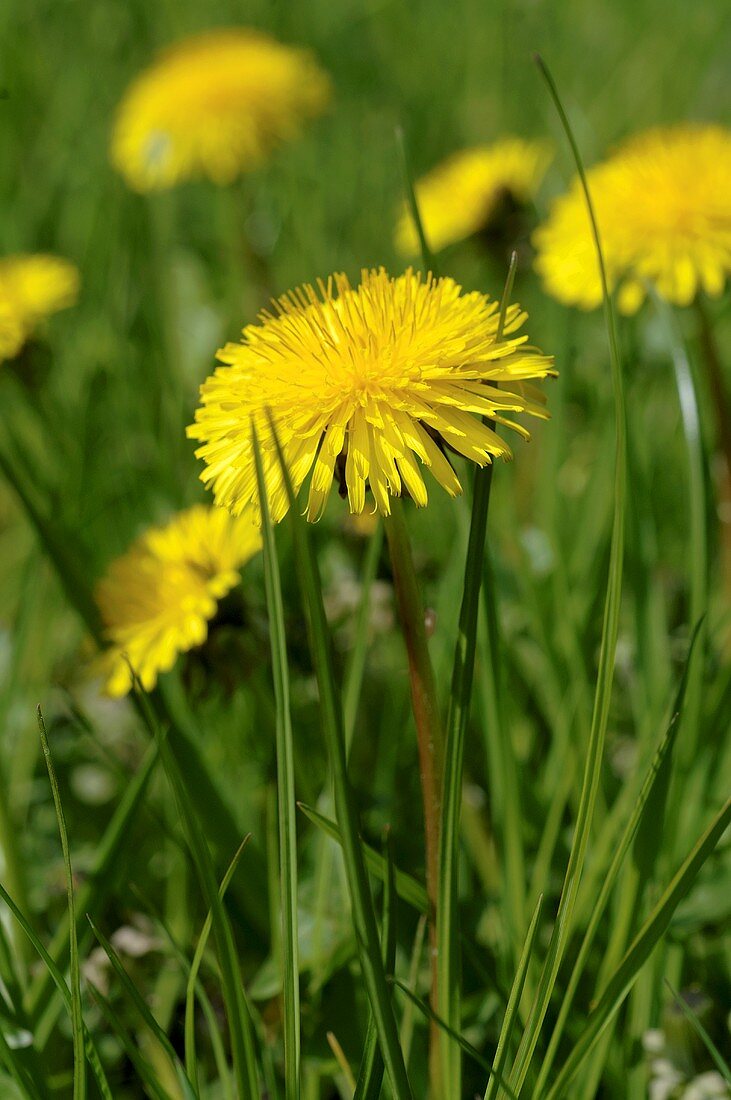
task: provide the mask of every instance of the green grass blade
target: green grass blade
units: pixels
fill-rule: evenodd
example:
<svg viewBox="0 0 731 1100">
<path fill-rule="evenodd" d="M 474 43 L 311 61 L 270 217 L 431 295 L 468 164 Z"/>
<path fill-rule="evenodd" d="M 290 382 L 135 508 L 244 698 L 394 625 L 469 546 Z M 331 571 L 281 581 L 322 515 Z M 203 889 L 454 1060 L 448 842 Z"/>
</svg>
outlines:
<svg viewBox="0 0 731 1100">
<path fill-rule="evenodd" d="M 401 165 L 404 188 L 409 209 L 418 236 L 423 268 L 425 273 L 430 271 L 437 277 L 438 271 L 434 256 L 428 244 L 416 196 L 415 189 L 407 152 L 403 128 L 399 124 L 395 132 Z"/>
<path fill-rule="evenodd" d="M 620 1006 L 638 975 L 640 970 L 664 934 L 677 907 L 689 891 L 702 867 L 731 821 L 731 798 L 716 815 L 685 860 L 644 923 L 620 964 L 610 979 L 589 1016 L 584 1030 L 575 1043 L 571 1053 L 546 1096 L 546 1100 L 558 1100 Z"/>
<path fill-rule="evenodd" d="M 511 1039 L 519 1008 L 529 964 L 531 960 L 543 899 L 541 894 L 536 905 L 511 989 L 491 1069 L 491 1075 L 486 1088 L 484 1100 L 494 1100 L 499 1094 L 500 1084 L 507 1059 Z"/>
<path fill-rule="evenodd" d="M 113 870 L 120 861 L 122 851 L 132 831 L 131 825 L 139 810 L 158 757 L 156 745 L 152 744 L 147 751 L 138 770 L 125 787 L 124 793 L 97 847 L 94 861 L 85 880 L 76 892 L 76 916 L 77 938 L 81 936 L 81 930 L 85 912 L 97 913 L 104 903 L 113 882 Z M 42 1010 L 46 1011 L 53 984 L 52 972 L 46 966 L 31 984 L 28 995 L 28 1010 L 31 1016 L 35 1016 Z M 63 966 L 68 955 L 69 943 L 68 913 L 61 921 L 48 949 L 49 955 L 59 966 Z"/>
<path fill-rule="evenodd" d="M 458 899 L 459 837 L 465 739 L 471 703 L 480 599 L 493 462 L 475 473 L 469 536 L 445 736 L 443 789 L 442 793 L 436 912 L 437 934 L 437 1010 L 453 1031 L 459 1031 L 461 1020 L 460 998 L 461 974 Z M 462 1091 L 460 1052 L 443 1032 L 440 1062 L 443 1089 L 450 1095 L 460 1096 Z M 513 252 L 500 306 L 496 342 L 501 339 L 515 275 L 517 256 Z"/>
<path fill-rule="evenodd" d="M 346 744 L 346 748 L 349 753 L 355 729 L 356 718 L 363 678 L 369 638 L 370 597 L 383 544 L 383 527 L 379 517 L 376 529 L 370 537 L 361 576 L 361 592 L 353 645 L 349 658 L 343 681 L 343 716 Z"/>
<path fill-rule="evenodd" d="M 239 1100 L 257 1100 L 259 1090 L 254 1049 L 251 1017 L 240 974 L 238 956 L 231 926 L 220 895 L 208 846 L 175 759 L 164 733 L 160 728 L 147 697 L 141 692 L 135 678 L 135 691 L 148 728 L 155 739 L 176 800 L 207 905 L 211 911 L 223 986 L 223 995 L 229 1026 L 235 1078 L 239 1092 Z"/>
<path fill-rule="evenodd" d="M 212 913 L 209 911 L 204 922 L 189 970 L 185 1000 L 185 1059 L 186 1071 L 191 1081 L 196 1084 L 198 1080 L 195 1038 L 195 998 L 198 976 L 212 927 Z M 219 892 L 222 902 L 235 872 L 242 854 L 250 838 L 250 833 L 242 841 L 226 871 Z"/>
<path fill-rule="evenodd" d="M 6 904 L 46 968 L 49 974 L 51 983 L 57 988 L 63 1003 L 71 1014 L 72 1008 L 72 996 L 68 985 L 59 967 L 47 950 L 18 906 L 0 883 L 0 899 Z M 111 1092 L 96 1049 L 90 1033 L 84 1023 L 84 1038 L 88 1061 L 96 1078 L 99 1089 L 104 1100 L 111 1100 Z"/>
<path fill-rule="evenodd" d="M 414 993 L 406 983 L 396 978 L 392 978 L 393 983 L 421 1013 L 428 1020 L 432 1022 L 441 1030 L 449 1034 L 452 1041 L 458 1046 L 477 1064 L 488 1073 L 493 1073 L 492 1067 L 485 1057 L 462 1035 L 453 1029 L 432 1009 L 428 1003 Z M 499 1083 L 510 1100 L 518 1100 L 505 1079 L 499 1079 Z"/>
<path fill-rule="evenodd" d="M 622 584 L 626 482 L 626 419 L 623 382 L 613 307 L 608 286 L 599 232 L 581 156 L 554 82 L 542 59 L 537 56 L 536 61 L 546 82 L 573 154 L 591 224 L 601 278 L 604 312 L 610 353 L 616 432 L 614 495 L 614 513 L 597 682 L 583 779 L 573 838 L 554 927 L 535 1000 L 511 1074 L 511 1083 L 519 1095 L 526 1078 L 572 929 L 573 912 L 583 869 L 599 785 L 613 680 Z"/>
<path fill-rule="evenodd" d="M 169 1093 L 161 1085 L 154 1070 L 140 1053 L 138 1043 L 132 1039 L 124 1025 L 107 998 L 97 988 L 91 987 L 91 994 L 106 1020 L 110 1029 L 120 1042 L 136 1072 L 140 1083 L 144 1088 L 148 1096 L 155 1100 L 173 1100 Z"/>
<path fill-rule="evenodd" d="M 389 829 L 384 840 L 384 858 L 386 865 L 386 872 L 383 899 L 382 940 L 384 963 L 387 974 L 392 974 L 395 966 L 396 950 L 396 902 L 395 879 L 391 838 Z M 378 1045 L 378 1035 L 372 1012 L 369 1019 L 363 1055 L 354 1093 L 353 1100 L 378 1100 L 381 1094 L 384 1066 Z"/>
<path fill-rule="evenodd" d="M 60 836 L 66 877 L 67 903 L 69 923 L 69 974 L 71 997 L 71 1014 L 74 1062 L 73 1083 L 73 1100 L 86 1100 L 86 1062 L 84 1038 L 84 1027 L 81 996 L 80 966 L 77 933 L 74 885 L 65 817 L 41 708 L 37 709 L 38 723 L 44 756 L 48 772 Z"/>
<path fill-rule="evenodd" d="M 666 979 L 666 984 L 676 1003 L 699 1037 L 726 1083 L 731 1087 L 731 1069 L 725 1060 L 698 1017 L 682 995 L 675 990 Z"/>
<path fill-rule="evenodd" d="M 428 900 L 426 890 L 421 883 L 408 873 L 394 866 L 395 888 L 399 897 L 420 913 L 428 913 Z M 309 820 L 335 841 L 342 846 L 341 832 L 336 823 L 305 804 L 299 803 L 299 807 Z M 386 861 L 381 853 L 363 841 L 360 841 L 368 870 L 382 882 L 386 882 L 388 871 Z"/>
<path fill-rule="evenodd" d="M 283 606 L 275 537 L 270 518 L 260 450 L 255 428 L 252 422 L 252 436 L 261 513 L 265 584 L 270 632 L 276 716 L 276 740 L 280 891 L 281 904 L 284 1024 L 285 1100 L 298 1100 L 300 1092 L 300 999 L 299 980 L 297 843 L 293 737 L 289 696 L 289 677 Z"/>
<path fill-rule="evenodd" d="M 670 778 L 672 753 L 682 715 L 692 658 L 701 626 L 699 622 L 694 632 L 673 706 L 671 720 L 661 739 L 653 756 L 631 813 L 617 842 L 608 868 L 604 874 L 598 896 L 594 900 L 588 924 L 562 1000 L 555 1026 L 542 1062 L 536 1088 L 538 1095 L 546 1087 L 561 1037 L 567 1020 L 596 935 L 604 920 L 604 914 L 630 846 L 642 852 L 640 874 L 649 875 L 659 846 L 665 811 L 664 805 Z"/>
<path fill-rule="evenodd" d="M 97 926 L 91 917 L 86 915 L 94 934 L 110 962 L 122 985 L 143 1021 L 155 1039 L 164 1050 L 175 1068 L 180 1074 L 186 1100 L 197 1097 L 197 1093 L 188 1077 L 168 1036 L 155 1018 L 144 999 L 132 981 L 113 946 Z"/>
<path fill-rule="evenodd" d="M 377 923 L 360 839 L 357 807 L 348 775 L 342 709 L 333 665 L 331 643 L 323 601 L 321 580 L 308 525 L 297 513 L 296 503 L 287 467 L 277 438 L 275 424 L 271 422 L 290 506 L 290 517 L 294 531 L 297 570 L 307 615 L 311 652 L 319 689 L 322 724 L 333 781 L 336 816 L 340 831 L 352 913 L 364 980 L 377 1028 L 381 1050 L 396 1100 L 411 1100 L 412 1095 L 399 1042 L 393 1003 L 382 960 Z"/>
</svg>

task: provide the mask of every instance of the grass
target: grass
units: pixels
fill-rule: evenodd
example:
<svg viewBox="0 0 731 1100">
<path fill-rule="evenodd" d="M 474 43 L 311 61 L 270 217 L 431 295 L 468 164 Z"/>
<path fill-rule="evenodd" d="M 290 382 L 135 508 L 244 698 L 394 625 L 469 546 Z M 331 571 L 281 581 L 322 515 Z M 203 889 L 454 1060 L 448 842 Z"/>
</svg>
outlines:
<svg viewBox="0 0 731 1100">
<path fill-rule="evenodd" d="M 246 567 L 234 619 L 219 618 L 205 646 L 178 663 L 151 697 L 107 701 L 88 665 L 97 623 L 92 583 L 142 528 L 205 496 L 184 430 L 215 352 L 275 292 L 320 275 L 380 263 L 397 270 L 390 229 L 407 182 L 452 149 L 508 132 L 552 137 L 557 152 L 534 217 L 575 172 L 566 138 L 530 55 L 543 50 L 582 159 L 589 165 L 621 136 L 661 120 L 719 117 L 728 18 L 705 5 L 668 5 L 657 0 L 529 5 L 425 2 L 419 14 L 399 2 L 220 5 L 213 16 L 196 0 L 173 5 L 37 2 L 0 13 L 3 252 L 44 249 L 71 257 L 83 271 L 80 305 L 55 317 L 22 361 L 0 369 L 0 899 L 0 1095 L 16 1098 L 351 1100 L 427 1097 L 430 1047 L 441 1047 L 445 1098 L 646 1100 L 653 1070 L 642 1037 L 662 1029 L 666 1054 L 688 1079 L 731 1062 L 726 1011 L 731 983 L 724 929 L 729 917 L 729 613 L 715 505 L 719 444 L 695 314 L 651 300 L 634 319 L 618 318 L 611 348 L 600 313 L 578 314 L 549 301 L 520 253 L 513 295 L 528 309 L 530 338 L 555 357 L 560 376 L 545 386 L 552 418 L 487 477 L 458 470 L 469 491 L 455 502 L 435 490 L 425 511 L 404 502 L 399 528 L 415 560 L 414 605 L 428 609 L 427 649 L 447 748 L 436 910 L 437 1000 L 430 1005 L 432 966 L 421 794 L 407 664 L 383 524 L 367 534 L 351 525 L 335 493 L 320 524 L 309 528 L 295 515 L 265 535 L 265 552 Z M 123 88 L 159 45 L 207 25 L 245 20 L 314 49 L 337 87 L 332 111 L 258 173 L 224 192 L 201 182 L 146 199 L 129 193 L 106 161 L 110 121 Z M 510 260 L 472 240 L 438 255 L 439 272 L 500 298 Z M 731 343 L 728 295 L 703 311 L 727 367 Z M 626 412 L 627 480 L 624 490 L 622 423 Z"/>
</svg>

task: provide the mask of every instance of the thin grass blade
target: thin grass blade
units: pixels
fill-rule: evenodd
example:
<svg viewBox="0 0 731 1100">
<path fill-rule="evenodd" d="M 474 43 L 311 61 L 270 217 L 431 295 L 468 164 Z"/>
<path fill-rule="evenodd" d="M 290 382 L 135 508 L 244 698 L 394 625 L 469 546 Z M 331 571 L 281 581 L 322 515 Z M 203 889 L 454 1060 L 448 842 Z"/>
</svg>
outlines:
<svg viewBox="0 0 731 1100">
<path fill-rule="evenodd" d="M 50 781 L 61 842 L 66 878 L 67 900 L 69 927 L 69 977 L 71 997 L 71 1015 L 74 1063 L 73 1082 L 73 1100 L 86 1100 L 86 1061 L 84 1039 L 84 1026 L 81 995 L 81 986 L 75 903 L 75 894 L 66 822 L 42 712 L 39 705 L 37 709 L 38 725 L 46 764 Z"/>
<path fill-rule="evenodd" d="M 626 483 L 626 417 L 622 372 L 613 307 L 609 291 L 599 231 L 580 153 L 552 76 L 540 57 L 535 58 L 546 83 L 572 151 L 583 191 L 592 231 L 601 278 L 604 313 L 610 352 L 616 435 L 614 490 L 614 513 L 597 682 L 582 785 L 573 838 L 554 927 L 532 1010 L 510 1076 L 511 1085 L 519 1095 L 527 1075 L 572 929 L 573 913 L 585 860 L 600 778 L 613 680 L 622 585 Z"/>
<path fill-rule="evenodd" d="M 731 798 L 719 811 L 683 863 L 643 925 L 619 966 L 610 979 L 589 1016 L 584 1030 L 575 1043 L 571 1052 L 546 1096 L 546 1100 L 556 1100 L 564 1094 L 574 1075 L 589 1054 L 606 1027 L 621 1005 L 644 964 L 664 934 L 677 907 L 690 890 L 700 870 L 731 821 Z"/>
<path fill-rule="evenodd" d="M 195 998 L 198 975 L 212 927 L 212 913 L 209 911 L 204 922 L 189 971 L 185 1001 L 185 1059 L 186 1071 L 191 1081 L 196 1083 L 198 1079 L 195 1040 Z M 235 872 L 242 854 L 250 838 L 249 833 L 242 841 L 226 871 L 220 887 L 219 892 L 222 902 Z"/>
<path fill-rule="evenodd" d="M 491 1075 L 486 1088 L 484 1100 L 493 1100 L 498 1097 L 513 1031 L 516 1021 L 529 964 L 531 959 L 544 895 L 540 895 L 531 921 L 510 993 L 492 1065 Z"/>
<path fill-rule="evenodd" d="M 331 642 L 324 607 L 319 570 L 307 524 L 297 513 L 295 496 L 274 423 L 270 417 L 270 424 L 277 448 L 284 482 L 288 497 L 296 548 L 296 560 L 301 590 L 307 614 L 311 653 L 319 689 L 322 723 L 332 775 L 337 822 L 340 829 L 352 912 L 364 981 L 376 1023 L 381 1050 L 396 1100 L 413 1100 L 400 1045 L 393 1004 L 384 969 L 372 896 L 359 836 L 358 812 L 347 769 L 342 709 L 333 666 Z"/>
<path fill-rule="evenodd" d="M 300 1092 L 300 998 L 299 982 L 297 847 L 294 750 L 289 693 L 289 675 L 281 585 L 274 532 L 270 517 L 260 449 L 255 428 L 252 422 L 252 437 L 261 512 L 265 584 L 270 633 L 276 717 L 277 796 L 278 809 L 279 857 L 283 968 L 285 1091 L 286 1100 L 298 1100 Z"/>
</svg>

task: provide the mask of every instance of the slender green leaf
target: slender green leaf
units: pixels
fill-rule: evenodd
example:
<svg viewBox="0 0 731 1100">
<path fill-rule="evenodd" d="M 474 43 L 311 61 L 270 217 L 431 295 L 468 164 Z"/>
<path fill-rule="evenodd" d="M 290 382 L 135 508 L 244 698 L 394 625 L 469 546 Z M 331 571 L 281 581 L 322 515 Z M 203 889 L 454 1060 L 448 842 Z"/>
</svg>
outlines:
<svg viewBox="0 0 731 1100">
<path fill-rule="evenodd" d="M 86 1100 L 86 1061 L 84 1041 L 84 1026 L 81 995 L 80 969 L 75 908 L 75 896 L 73 876 L 65 817 L 41 708 L 37 708 L 38 723 L 42 745 L 52 791 L 56 815 L 61 841 L 66 878 L 68 916 L 69 920 L 70 967 L 69 971 L 71 998 L 71 1016 L 74 1059 L 73 1092 L 73 1100 Z"/>
<path fill-rule="evenodd" d="M 270 519 L 267 494 L 258 439 L 252 421 L 252 438 L 261 511 L 265 583 L 269 619 L 276 714 L 276 738 L 279 860 L 282 933 L 282 985 L 284 997 L 284 1033 L 285 1095 L 288 1100 L 298 1100 L 300 1092 L 300 995 L 299 986 L 297 845 L 293 738 L 289 694 L 289 675 L 281 585 L 274 532 Z"/>
<path fill-rule="evenodd" d="M 456 647 L 454 657 L 444 751 L 444 768 L 439 845 L 436 916 L 437 928 L 437 1009 L 453 1031 L 458 1031 L 461 1022 L 460 991 L 461 986 L 458 896 L 459 834 L 463 779 L 464 748 L 471 703 L 480 597 L 493 466 L 492 461 L 475 473 L 472 509 Z M 444 1031 L 440 1062 L 443 1089 L 450 1095 L 460 1096 L 462 1092 L 460 1053 Z M 502 298 L 495 341 L 501 340 L 515 274 L 517 255 L 513 252 Z"/>
<path fill-rule="evenodd" d="M 162 761 L 175 796 L 208 907 L 211 911 L 219 959 L 233 1058 L 234 1074 L 239 1092 L 239 1100 L 257 1100 L 259 1091 L 253 1042 L 251 1017 L 240 975 L 238 956 L 231 926 L 220 895 L 208 846 L 166 737 L 161 728 L 147 698 L 140 690 L 132 669 L 135 692 L 140 702 L 140 710 L 152 735 L 156 740 Z"/>
<path fill-rule="evenodd" d="M 731 1086 L 731 1069 L 698 1017 L 684 997 L 674 989 L 666 979 L 665 983 L 681 1011 L 698 1035 L 716 1066 L 728 1085 Z"/>
<path fill-rule="evenodd" d="M 539 1094 L 547 1085 L 559 1043 L 596 935 L 604 919 L 604 914 L 625 858 L 633 842 L 637 846 L 644 826 L 653 833 L 653 844 L 647 836 L 643 841 L 645 871 L 653 865 L 658 838 L 655 817 L 664 818 L 664 803 L 670 778 L 671 758 L 685 699 L 690 665 L 701 624 L 697 624 L 694 632 L 673 706 L 671 720 L 658 745 L 649 767 L 632 811 L 616 846 L 608 868 L 605 872 L 598 895 L 594 901 L 588 925 L 565 991 L 548 1047 L 542 1061 L 536 1089 Z"/>
<path fill-rule="evenodd" d="M 642 926 L 635 939 L 601 994 L 570 1054 L 546 1096 L 546 1100 L 558 1100 L 622 1003 L 644 964 L 664 934 L 678 905 L 690 890 L 700 870 L 731 821 L 731 799 L 729 799 L 714 818 L 685 860 Z"/>
<path fill-rule="evenodd" d="M 353 1100 L 376 1100 L 380 1097 L 383 1078 L 384 1064 L 378 1046 L 378 1035 L 373 1014 L 370 1013 L 364 1049 L 358 1078 L 354 1092 Z M 390 830 L 387 830 L 384 842 L 384 859 L 386 866 L 385 885 L 383 899 L 382 939 L 384 963 L 387 974 L 392 974 L 395 966 L 396 948 L 396 900 L 394 868 Z"/>
<path fill-rule="evenodd" d="M 486 1088 L 484 1100 L 492 1100 L 498 1096 L 514 1027 L 516 1021 L 527 973 L 533 950 L 543 898 L 542 894 L 538 900 L 528 931 L 522 953 L 511 989 L 492 1065 L 491 1075 Z"/>
<path fill-rule="evenodd" d="M 319 689 L 322 724 L 332 773 L 337 821 L 342 837 L 344 859 L 360 961 L 366 988 L 376 1022 L 381 1049 L 396 1100 L 411 1100 L 412 1095 L 399 1042 L 394 1010 L 381 955 L 377 924 L 364 857 L 360 844 L 357 807 L 348 776 L 342 710 L 333 665 L 331 643 L 324 607 L 319 571 L 307 524 L 297 513 L 295 496 L 274 423 L 270 420 L 290 506 L 290 517 L 294 531 L 297 569 L 307 613 L 311 652 Z"/>
<path fill-rule="evenodd" d="M 118 954 L 110 942 L 97 926 L 91 917 L 87 914 L 87 918 L 95 936 L 109 960 L 111 965 L 140 1016 L 156 1040 L 162 1047 L 181 1077 L 181 1082 L 186 1100 L 197 1096 L 197 1093 L 188 1077 L 168 1036 L 155 1018 L 144 999 L 130 978 Z"/>
<path fill-rule="evenodd" d="M 395 867 L 394 872 L 396 893 L 408 904 L 418 911 L 424 913 L 428 912 L 428 900 L 425 887 L 409 874 Z M 332 821 L 312 808 L 302 803 L 298 803 L 299 808 L 315 825 L 342 846 L 341 834 L 337 825 Z M 387 865 L 383 855 L 362 840 L 361 844 L 368 871 L 385 883 L 387 876 Z"/>
<path fill-rule="evenodd" d="M 195 1040 L 195 998 L 198 982 L 198 975 L 212 927 L 212 913 L 209 911 L 204 922 L 189 971 L 185 1002 L 185 1063 L 188 1076 L 196 1084 L 198 1079 Z M 250 838 L 248 833 L 242 841 L 226 871 L 219 892 L 222 902 L 235 872 L 242 854 Z"/>
<path fill-rule="evenodd" d="M 613 680 L 622 584 L 626 482 L 626 419 L 622 373 L 612 301 L 609 292 L 599 231 L 580 153 L 552 77 L 541 58 L 537 57 L 536 61 L 546 82 L 573 154 L 591 224 L 601 279 L 605 321 L 609 344 L 615 412 L 616 438 L 614 498 L 614 513 L 596 692 L 579 804 L 569 859 L 553 931 L 535 999 L 510 1077 L 511 1085 L 519 1095 L 527 1075 L 572 929 L 573 912 L 583 869 L 599 785 Z"/>
</svg>

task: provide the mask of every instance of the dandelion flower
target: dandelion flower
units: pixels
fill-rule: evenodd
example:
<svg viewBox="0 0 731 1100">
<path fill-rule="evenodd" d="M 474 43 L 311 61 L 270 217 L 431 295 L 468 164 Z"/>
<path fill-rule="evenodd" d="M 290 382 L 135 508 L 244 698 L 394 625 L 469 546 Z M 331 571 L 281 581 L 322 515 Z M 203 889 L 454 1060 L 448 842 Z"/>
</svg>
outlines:
<svg viewBox="0 0 731 1100">
<path fill-rule="evenodd" d="M 481 417 L 527 432 L 509 418 L 520 411 L 544 416 L 541 395 L 526 387 L 525 380 L 553 374 L 552 360 L 527 344 L 527 337 L 519 332 L 527 316 L 517 304 L 508 307 L 502 340 L 497 340 L 498 304 L 479 292 L 466 293 L 450 278 L 422 277 L 410 269 L 395 279 L 382 269 L 363 272 L 357 289 L 340 273 L 319 284 L 319 295 L 309 284 L 280 298 L 275 313 L 262 312 L 258 324 L 245 327 L 241 344 L 228 344 L 217 354 L 221 364 L 201 388 L 201 402 L 188 435 L 202 444 L 195 453 L 206 462 L 200 478 L 213 489 L 217 503 L 237 514 L 258 500 L 251 425 L 256 426 L 272 518 L 279 520 L 287 510 L 287 498 L 270 423 L 270 414 L 296 491 L 312 470 L 308 495 L 308 519 L 317 520 L 324 508 L 336 475 L 353 514 L 363 513 L 368 485 L 381 514 L 390 513 L 389 497 L 406 491 L 420 507 L 428 502 L 421 467 L 425 466 L 451 496 L 462 489 L 444 450 L 448 448 L 483 466 L 495 457 L 510 458 L 509 446 Z"/>
<path fill-rule="evenodd" d="M 721 294 L 731 267 L 731 132 L 719 126 L 686 124 L 649 130 L 630 139 L 605 161 L 588 171 L 588 182 L 598 222 L 610 290 L 617 290 L 619 308 L 626 313 L 634 313 L 643 302 L 648 282 L 669 302 L 687 306 L 701 289 L 713 297 Z M 547 222 L 536 231 L 533 239 L 538 252 L 535 265 L 549 294 L 567 304 L 590 310 L 601 303 L 602 293 L 596 253 L 580 182 L 575 180 L 569 192 L 555 201 Z"/>
<path fill-rule="evenodd" d="M 505 200 L 518 205 L 527 205 L 533 200 L 551 160 L 551 151 L 545 143 L 538 141 L 531 142 L 516 138 L 506 138 L 494 144 L 468 148 L 453 155 L 437 166 L 415 184 L 415 193 L 428 245 L 435 251 L 469 237 L 489 225 Z M 409 209 L 404 205 L 396 230 L 395 243 L 399 253 L 406 256 L 418 254 L 420 246 L 418 236 Z"/>
<path fill-rule="evenodd" d="M 74 304 L 78 295 L 79 275 L 74 265 L 65 260 L 51 255 L 36 254 L 10 256 L 0 260 L 0 360 L 12 358 L 18 354 L 28 339 L 48 316 Z"/>
<path fill-rule="evenodd" d="M 145 690 L 153 689 L 159 674 L 171 669 L 178 655 L 205 642 L 209 622 L 216 613 L 218 602 L 239 582 L 239 570 L 261 547 L 260 533 L 248 515 L 235 519 L 220 508 L 197 505 L 175 516 L 164 526 L 148 529 L 121 558 L 115 560 L 95 591 L 109 648 L 102 658 L 109 695 L 122 696 L 132 688 L 131 665 Z"/>
<path fill-rule="evenodd" d="M 113 163 L 133 189 L 141 192 L 164 189 L 190 178 L 206 177 L 218 184 L 228 184 L 240 174 L 257 168 L 277 145 L 297 137 L 304 123 L 324 111 L 330 96 L 330 81 L 309 52 L 287 46 L 255 30 L 240 28 L 209 32 L 185 40 L 169 48 L 131 84 L 118 110 L 110 151 Z"/>
</svg>

